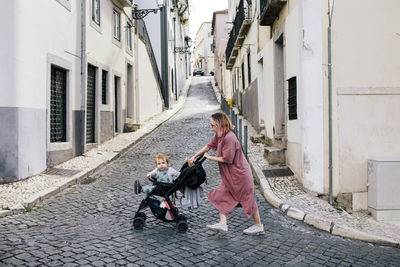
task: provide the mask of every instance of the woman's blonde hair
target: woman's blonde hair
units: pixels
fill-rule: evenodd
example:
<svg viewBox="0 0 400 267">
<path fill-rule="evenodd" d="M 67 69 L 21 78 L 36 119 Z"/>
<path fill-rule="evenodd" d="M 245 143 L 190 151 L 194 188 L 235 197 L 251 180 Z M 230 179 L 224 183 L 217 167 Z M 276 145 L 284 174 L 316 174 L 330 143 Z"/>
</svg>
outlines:
<svg viewBox="0 0 400 267">
<path fill-rule="evenodd" d="M 157 166 L 157 161 L 160 160 L 165 160 L 167 164 L 169 164 L 169 160 L 167 156 L 164 154 L 158 154 L 155 159 L 155 162 Z"/>
<path fill-rule="evenodd" d="M 222 131 L 223 136 L 234 129 L 233 123 L 232 125 L 230 118 L 223 112 L 218 112 L 213 114 L 212 113 L 211 118 L 218 123 Z"/>
</svg>

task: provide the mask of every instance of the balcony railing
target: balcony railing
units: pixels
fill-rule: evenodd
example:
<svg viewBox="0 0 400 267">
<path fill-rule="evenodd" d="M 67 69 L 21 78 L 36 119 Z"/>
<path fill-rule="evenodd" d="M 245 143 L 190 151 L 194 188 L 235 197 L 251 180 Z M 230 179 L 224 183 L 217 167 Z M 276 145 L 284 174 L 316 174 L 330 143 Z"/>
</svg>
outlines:
<svg viewBox="0 0 400 267">
<path fill-rule="evenodd" d="M 137 20 L 138 22 L 138 30 L 139 36 L 145 44 L 147 51 L 149 55 L 154 74 L 158 83 L 159 87 L 162 88 L 162 82 L 156 59 L 154 53 L 150 39 L 147 30 L 144 20 Z"/>
<path fill-rule="evenodd" d="M 230 33 L 230 37 L 227 44 L 226 53 L 226 68 L 231 70 L 233 66 L 237 57 L 239 48 L 241 47 L 250 27 L 251 22 L 251 18 L 249 16 L 250 13 L 247 7 L 247 13 L 244 6 L 244 2 L 245 1 L 241 0 L 239 4 L 235 18 L 233 23 L 233 27 Z"/>
<path fill-rule="evenodd" d="M 260 25 L 265 26 L 272 26 L 277 17 L 279 17 L 280 12 L 285 4 L 287 3 L 287 0 L 260 0 Z"/>
</svg>

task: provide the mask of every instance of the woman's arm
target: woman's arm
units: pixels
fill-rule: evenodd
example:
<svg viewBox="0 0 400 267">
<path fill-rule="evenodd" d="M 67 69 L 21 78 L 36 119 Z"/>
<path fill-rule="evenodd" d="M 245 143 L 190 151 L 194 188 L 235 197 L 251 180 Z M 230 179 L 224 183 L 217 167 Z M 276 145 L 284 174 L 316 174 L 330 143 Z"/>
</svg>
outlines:
<svg viewBox="0 0 400 267">
<path fill-rule="evenodd" d="M 207 145 L 205 146 L 198 152 L 192 157 L 191 156 L 190 161 L 192 161 L 192 162 L 199 156 L 209 151 L 210 149 Z"/>
<path fill-rule="evenodd" d="M 204 154 L 204 158 L 205 157 L 210 160 L 222 163 L 225 163 L 224 159 L 222 158 L 224 157 L 218 157 L 210 156 L 207 152 Z"/>
</svg>

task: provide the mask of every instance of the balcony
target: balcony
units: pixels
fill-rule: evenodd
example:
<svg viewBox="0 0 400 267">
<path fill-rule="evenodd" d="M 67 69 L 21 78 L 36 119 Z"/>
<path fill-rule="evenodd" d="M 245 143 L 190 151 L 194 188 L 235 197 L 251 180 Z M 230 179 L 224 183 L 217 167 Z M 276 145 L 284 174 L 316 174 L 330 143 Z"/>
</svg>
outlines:
<svg viewBox="0 0 400 267">
<path fill-rule="evenodd" d="M 279 14 L 283 7 L 287 2 L 287 0 L 260 0 L 260 25 L 263 26 L 272 26 L 274 22 L 279 16 Z"/>
<path fill-rule="evenodd" d="M 248 15 L 250 14 L 249 7 L 244 8 L 244 2 L 245 1 L 241 0 L 237 9 L 237 12 L 233 23 L 233 27 L 230 33 L 230 37 L 227 44 L 226 53 L 226 69 L 232 69 L 238 54 L 239 50 L 243 43 L 251 25 L 251 17 Z"/>
<path fill-rule="evenodd" d="M 118 4 L 123 7 L 131 7 L 133 2 L 132 0 L 111 0 L 114 2 Z"/>
</svg>

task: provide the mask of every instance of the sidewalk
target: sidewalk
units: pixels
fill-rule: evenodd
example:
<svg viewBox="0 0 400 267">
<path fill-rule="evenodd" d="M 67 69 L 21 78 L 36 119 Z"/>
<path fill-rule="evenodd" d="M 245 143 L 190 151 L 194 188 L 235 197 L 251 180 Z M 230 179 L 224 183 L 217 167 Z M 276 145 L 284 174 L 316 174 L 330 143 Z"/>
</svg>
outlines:
<svg viewBox="0 0 400 267">
<path fill-rule="evenodd" d="M 262 171 L 275 168 L 268 164 L 264 156 L 264 145 L 260 143 L 258 144 L 248 141 L 248 158 L 255 178 L 258 182 L 263 195 L 270 204 L 279 209 L 286 215 L 290 217 L 304 222 L 317 228 L 331 233 L 331 234 L 385 245 L 400 246 L 400 226 L 382 222 L 378 222 L 365 212 L 354 212 L 351 214 L 345 211 L 340 212 L 325 201 L 305 191 L 294 176 L 275 177 L 268 177 L 267 179 Z M 257 136 L 257 133 L 249 122 L 240 116 L 243 121 L 243 125 L 248 125 L 248 136 Z M 211 82 L 218 101 L 220 102 L 221 97 L 218 91 L 212 82 Z"/>
<path fill-rule="evenodd" d="M 400 227 L 386 223 L 378 222 L 365 213 L 355 212 L 350 214 L 345 211 L 340 213 L 325 201 L 306 192 L 302 188 L 294 177 L 278 177 L 266 178 L 262 171 L 273 168 L 266 161 L 263 156 L 264 152 L 263 144 L 248 143 L 248 153 L 249 161 L 256 179 L 264 196 L 269 203 L 282 211 L 285 215 L 304 222 L 317 228 L 331 233 L 335 235 L 381 244 L 399 246 L 400 242 Z M 60 192 L 71 185 L 79 183 L 85 179 L 91 174 L 120 155 L 178 112 L 182 107 L 186 100 L 187 91 L 190 84 L 189 80 L 179 101 L 170 109 L 156 116 L 143 124 L 141 128 L 135 132 L 119 134 L 114 138 L 92 149 L 83 155 L 70 160 L 54 167 L 40 174 L 15 183 L 0 185 L 0 217 L 22 212 L 29 210 L 42 201 Z M 256 132 L 247 120 L 243 120 L 244 124 L 248 126 L 248 136 L 257 136 Z M 208 78 L 216 94 L 216 98 L 220 102 L 220 96 L 213 83 L 212 77 Z"/>
</svg>

